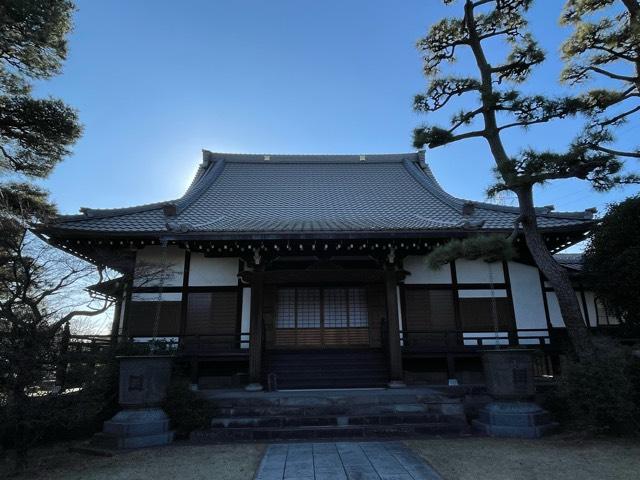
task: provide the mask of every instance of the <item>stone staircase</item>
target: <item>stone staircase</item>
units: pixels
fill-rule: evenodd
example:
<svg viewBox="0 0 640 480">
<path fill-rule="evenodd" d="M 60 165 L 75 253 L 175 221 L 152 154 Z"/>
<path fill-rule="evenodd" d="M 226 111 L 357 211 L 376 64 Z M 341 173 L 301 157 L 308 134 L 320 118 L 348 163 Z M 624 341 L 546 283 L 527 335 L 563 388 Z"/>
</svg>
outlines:
<svg viewBox="0 0 640 480">
<path fill-rule="evenodd" d="M 212 403 L 214 414 L 210 428 L 192 433 L 191 440 L 199 442 L 252 441 L 303 439 L 405 437 L 441 434 L 459 434 L 467 432 L 469 428 L 461 401 L 455 398 L 449 398 L 429 388 L 396 390 L 376 389 L 247 393 L 243 391 L 205 391 L 200 393 Z"/>
</svg>

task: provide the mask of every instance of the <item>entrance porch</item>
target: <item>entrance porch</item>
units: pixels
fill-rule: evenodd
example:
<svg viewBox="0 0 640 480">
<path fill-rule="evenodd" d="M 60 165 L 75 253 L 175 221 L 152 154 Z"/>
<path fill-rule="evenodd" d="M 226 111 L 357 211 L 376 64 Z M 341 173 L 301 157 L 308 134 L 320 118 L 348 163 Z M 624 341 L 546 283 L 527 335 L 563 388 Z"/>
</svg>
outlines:
<svg viewBox="0 0 640 480">
<path fill-rule="evenodd" d="M 316 262 L 304 269 L 276 269 L 268 271 L 258 269 L 241 273 L 241 278 L 251 285 L 251 330 L 249 354 L 249 388 L 335 388 L 397 386 L 402 385 L 402 361 L 400 349 L 400 331 L 398 291 L 397 286 L 404 273 L 392 267 L 385 269 L 378 267 L 344 269 L 335 264 Z"/>
</svg>

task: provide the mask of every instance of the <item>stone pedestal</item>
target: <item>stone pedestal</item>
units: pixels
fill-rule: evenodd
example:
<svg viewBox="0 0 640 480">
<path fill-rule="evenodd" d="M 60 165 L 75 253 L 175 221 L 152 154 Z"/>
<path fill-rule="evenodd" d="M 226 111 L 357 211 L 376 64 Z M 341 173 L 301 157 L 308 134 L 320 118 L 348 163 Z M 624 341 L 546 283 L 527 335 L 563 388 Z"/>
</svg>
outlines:
<svg viewBox="0 0 640 480">
<path fill-rule="evenodd" d="M 488 392 L 494 400 L 480 410 L 479 418 L 472 422 L 475 428 L 490 436 L 501 437 L 537 438 L 556 427 L 548 413 L 532 401 L 535 394 L 535 387 L 533 365 L 533 355 L 537 352 L 529 349 L 507 349 L 503 350 L 492 350 L 483 352 L 483 365 Z"/>
<path fill-rule="evenodd" d="M 103 432 L 94 436 L 91 442 L 92 446 L 103 448 L 137 448 L 170 444 L 173 440 L 174 433 L 169 430 L 169 419 L 160 406 L 165 399 L 171 375 L 172 357 L 154 356 L 137 356 L 135 357 L 120 357 L 119 402 L 124 409 L 116 414 L 111 420 L 104 422 Z"/>
<path fill-rule="evenodd" d="M 480 410 L 479 418 L 472 422 L 473 426 L 478 430 L 490 436 L 499 437 L 532 438 L 538 438 L 556 427 L 556 423 L 552 422 L 549 414 L 535 403 L 510 401 L 494 402 L 487 405 Z"/>
<path fill-rule="evenodd" d="M 161 408 L 142 408 L 140 409 L 125 409 L 114 416 L 111 420 L 104 422 L 103 433 L 95 436 L 92 442 L 94 446 L 115 449 L 138 448 L 153 446 L 166 445 L 173 441 L 174 432 L 169 430 L 169 419 Z"/>
</svg>

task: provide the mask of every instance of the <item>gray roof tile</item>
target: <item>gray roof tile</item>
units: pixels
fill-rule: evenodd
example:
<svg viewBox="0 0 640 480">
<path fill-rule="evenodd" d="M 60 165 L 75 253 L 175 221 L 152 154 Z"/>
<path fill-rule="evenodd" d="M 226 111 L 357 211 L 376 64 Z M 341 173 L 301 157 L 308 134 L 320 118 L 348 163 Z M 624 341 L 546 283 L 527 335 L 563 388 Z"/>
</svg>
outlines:
<svg viewBox="0 0 640 480">
<path fill-rule="evenodd" d="M 424 160 L 422 152 L 417 153 L 361 156 L 357 155 L 270 155 L 217 154 L 205 151 L 204 160 L 187 192 L 178 200 L 122 209 L 102 210 L 84 209 L 84 215 L 59 217 L 54 227 L 60 229 L 122 233 L 164 232 L 233 233 L 364 232 L 420 232 L 467 229 L 488 231 L 511 229 L 517 216 L 517 208 L 474 202 L 471 214 L 463 215 L 463 206 L 470 202 L 450 196 L 438 184 Z M 589 213 L 557 213 L 540 210 L 539 219 L 540 228 L 550 229 L 590 223 Z M 162 206 L 172 203 L 177 207 L 177 217 L 166 217 Z"/>
</svg>

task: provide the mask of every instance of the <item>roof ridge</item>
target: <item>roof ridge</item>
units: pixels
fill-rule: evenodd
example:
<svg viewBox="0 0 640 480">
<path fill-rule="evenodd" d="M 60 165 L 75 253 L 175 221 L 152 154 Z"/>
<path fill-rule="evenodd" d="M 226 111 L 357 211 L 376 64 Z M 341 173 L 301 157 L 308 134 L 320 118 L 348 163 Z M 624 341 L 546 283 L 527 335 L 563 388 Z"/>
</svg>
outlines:
<svg viewBox="0 0 640 480">
<path fill-rule="evenodd" d="M 282 163 L 362 163 L 399 163 L 408 158 L 418 159 L 420 152 L 395 153 L 379 153 L 369 154 L 365 153 L 357 154 L 297 154 L 247 153 L 213 152 L 207 150 L 203 150 L 203 161 L 215 161 L 223 159 L 230 163 L 261 163 L 265 162 Z"/>
</svg>

